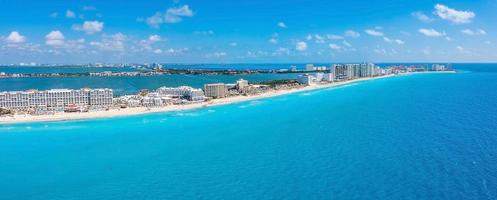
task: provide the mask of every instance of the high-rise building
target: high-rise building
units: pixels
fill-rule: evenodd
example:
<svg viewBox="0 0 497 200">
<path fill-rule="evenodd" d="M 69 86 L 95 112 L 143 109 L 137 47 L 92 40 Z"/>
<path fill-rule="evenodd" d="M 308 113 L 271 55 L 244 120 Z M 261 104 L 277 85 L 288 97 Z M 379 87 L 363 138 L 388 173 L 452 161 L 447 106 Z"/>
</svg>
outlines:
<svg viewBox="0 0 497 200">
<path fill-rule="evenodd" d="M 228 94 L 228 89 L 225 83 L 216 83 L 214 84 L 205 84 L 204 86 L 204 90 L 205 96 L 215 98 L 223 98 L 227 96 Z"/>
</svg>

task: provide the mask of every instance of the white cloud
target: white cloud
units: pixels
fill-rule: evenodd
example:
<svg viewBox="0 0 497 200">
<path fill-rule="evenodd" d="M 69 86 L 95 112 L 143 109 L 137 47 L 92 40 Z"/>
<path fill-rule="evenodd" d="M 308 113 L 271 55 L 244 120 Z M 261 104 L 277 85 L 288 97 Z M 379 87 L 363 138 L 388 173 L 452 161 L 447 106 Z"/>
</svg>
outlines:
<svg viewBox="0 0 497 200">
<path fill-rule="evenodd" d="M 181 22 L 184 17 L 193 17 L 194 13 L 193 12 L 188 5 L 182 5 L 184 6 L 168 8 L 165 13 L 157 12 L 152 16 L 146 19 L 146 23 L 150 26 L 154 28 L 159 28 L 161 24 L 166 23 L 177 23 Z"/>
<path fill-rule="evenodd" d="M 347 37 L 356 38 L 360 37 L 360 33 L 352 30 L 349 30 L 345 31 L 344 35 Z"/>
<path fill-rule="evenodd" d="M 278 22 L 277 25 L 278 27 L 283 28 L 287 28 L 287 25 L 283 22 Z"/>
<path fill-rule="evenodd" d="M 401 45 L 405 44 L 405 42 L 399 39 L 392 39 L 387 37 L 383 37 L 383 40 L 386 42 L 391 43 L 395 43 Z"/>
<path fill-rule="evenodd" d="M 277 49 L 271 54 L 274 56 L 288 55 L 290 54 L 290 50 L 287 48 L 285 48 L 281 47 Z"/>
<path fill-rule="evenodd" d="M 328 34 L 327 37 L 328 39 L 333 40 L 339 40 L 344 39 L 344 37 L 339 35 L 332 34 Z"/>
<path fill-rule="evenodd" d="M 78 31 L 83 31 L 88 34 L 92 34 L 103 31 L 104 26 L 104 22 L 96 21 L 85 21 L 83 24 L 83 25 L 76 24 L 72 26 L 72 29 Z"/>
<path fill-rule="evenodd" d="M 341 47 L 339 45 L 333 44 L 329 44 L 329 47 L 334 50 L 341 50 Z"/>
<path fill-rule="evenodd" d="M 462 33 L 467 35 L 476 36 L 481 35 L 485 35 L 487 34 L 485 30 L 480 29 L 474 30 L 469 29 L 468 29 L 461 30 Z"/>
<path fill-rule="evenodd" d="M 441 37 L 447 35 L 443 32 L 440 32 L 434 29 L 430 29 L 422 28 L 418 30 L 418 32 L 428 37 Z"/>
<path fill-rule="evenodd" d="M 342 43 L 344 43 L 342 44 L 348 47 L 352 47 L 352 45 L 348 42 L 344 40 Z"/>
<path fill-rule="evenodd" d="M 58 13 L 56 12 L 54 12 L 49 15 L 51 18 L 57 18 L 58 17 Z"/>
<path fill-rule="evenodd" d="M 456 49 L 462 52 L 464 51 L 464 48 L 461 46 L 457 46 Z"/>
<path fill-rule="evenodd" d="M 307 50 L 307 46 L 308 47 L 306 42 L 300 41 L 302 42 L 297 42 L 296 45 L 295 49 L 299 51 L 303 51 Z"/>
<path fill-rule="evenodd" d="M 26 41 L 26 37 L 22 35 L 18 32 L 16 31 L 12 31 L 7 37 L 5 40 L 7 43 L 11 44 L 15 44 L 24 43 Z"/>
<path fill-rule="evenodd" d="M 272 44 L 276 44 L 280 41 L 278 41 L 278 36 L 280 36 L 276 33 L 273 33 L 271 37 L 268 41 L 268 42 Z"/>
<path fill-rule="evenodd" d="M 66 10 L 65 16 L 67 17 L 65 18 L 75 18 L 76 14 L 72 11 L 70 10 Z"/>
<path fill-rule="evenodd" d="M 310 34 L 309 33 L 306 37 L 306 40 L 309 40 L 307 41 L 312 40 L 313 36 Z"/>
<path fill-rule="evenodd" d="M 157 35 L 150 35 L 149 37 L 149 41 L 152 42 L 157 42 L 162 41 L 162 40 L 161 36 Z"/>
<path fill-rule="evenodd" d="M 65 41 L 65 38 L 63 34 L 58 30 L 54 30 L 56 31 L 52 31 L 45 36 L 45 43 L 50 46 L 60 46 L 64 45 Z"/>
<path fill-rule="evenodd" d="M 214 31 L 212 30 L 208 30 L 206 31 L 195 31 L 194 34 L 201 35 L 214 35 Z"/>
<path fill-rule="evenodd" d="M 314 36 L 316 44 L 317 43 L 321 43 L 319 44 L 325 43 L 325 38 L 322 36 L 318 34 L 316 34 Z"/>
<path fill-rule="evenodd" d="M 152 52 L 156 54 L 161 54 L 163 51 L 160 49 L 156 49 Z"/>
<path fill-rule="evenodd" d="M 470 23 L 472 19 L 476 16 L 474 12 L 470 11 L 460 11 L 453 9 L 441 4 L 436 4 L 435 7 L 435 14 L 442 19 L 450 21 L 456 24 L 459 24 Z"/>
<path fill-rule="evenodd" d="M 151 27 L 155 28 L 159 28 L 160 26 L 160 24 L 164 23 L 164 22 L 163 18 L 162 13 L 158 12 L 156 12 L 153 16 L 149 17 L 146 19 L 146 23 Z"/>
<path fill-rule="evenodd" d="M 384 36 L 384 33 L 376 30 L 371 29 L 368 29 L 364 31 L 369 35 L 373 36 L 378 37 Z"/>
<path fill-rule="evenodd" d="M 236 46 L 239 45 L 235 42 L 232 42 L 228 45 L 232 46 Z"/>
<path fill-rule="evenodd" d="M 102 37 L 101 41 L 98 41 L 90 42 L 90 45 L 95 47 L 101 50 L 110 51 L 124 51 L 125 49 L 125 43 L 127 36 L 121 33 L 120 33 L 115 34 L 110 36 L 106 35 L 102 36 Z"/>
<path fill-rule="evenodd" d="M 395 39 L 394 42 L 400 45 L 402 45 L 406 43 L 404 41 L 399 39 Z"/>
<path fill-rule="evenodd" d="M 215 53 L 210 53 L 205 55 L 205 57 L 210 58 L 217 58 L 226 57 L 227 55 L 227 53 L 225 52 L 213 52 Z"/>
<path fill-rule="evenodd" d="M 166 23 L 177 23 L 181 21 L 182 21 L 182 17 L 192 17 L 193 15 L 193 11 L 190 9 L 188 5 L 182 5 L 184 6 L 170 8 L 166 11 L 165 18 L 164 18 Z"/>
<path fill-rule="evenodd" d="M 434 20 L 422 12 L 420 11 L 418 11 L 416 12 L 411 13 L 411 15 L 421 21 L 426 22 L 430 22 Z"/>
</svg>

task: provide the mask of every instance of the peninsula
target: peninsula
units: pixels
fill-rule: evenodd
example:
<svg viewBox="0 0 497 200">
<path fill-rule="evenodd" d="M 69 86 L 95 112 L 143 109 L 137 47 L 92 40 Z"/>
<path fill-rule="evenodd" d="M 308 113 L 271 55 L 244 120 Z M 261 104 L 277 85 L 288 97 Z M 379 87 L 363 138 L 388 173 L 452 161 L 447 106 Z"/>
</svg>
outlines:
<svg viewBox="0 0 497 200">
<path fill-rule="evenodd" d="M 76 120 L 136 115 L 148 113 L 178 111 L 194 109 L 253 100 L 287 94 L 333 87 L 364 81 L 418 73 L 445 73 L 454 71 L 444 65 L 435 65 L 431 68 L 407 67 L 400 67 L 396 66 L 385 68 L 378 67 L 373 64 L 337 64 L 330 67 L 328 72 L 319 72 L 312 74 L 300 74 L 296 80 L 277 80 L 258 83 L 251 83 L 242 79 L 233 84 L 218 83 L 206 84 L 202 90 L 185 86 L 174 88 L 162 87 L 154 91 L 143 90 L 139 94 L 114 97 L 111 89 L 91 89 L 71 90 L 63 89 L 43 91 L 34 90 L 19 92 L 0 92 L 0 124 L 52 121 Z M 314 71 L 310 66 L 308 71 Z"/>
</svg>

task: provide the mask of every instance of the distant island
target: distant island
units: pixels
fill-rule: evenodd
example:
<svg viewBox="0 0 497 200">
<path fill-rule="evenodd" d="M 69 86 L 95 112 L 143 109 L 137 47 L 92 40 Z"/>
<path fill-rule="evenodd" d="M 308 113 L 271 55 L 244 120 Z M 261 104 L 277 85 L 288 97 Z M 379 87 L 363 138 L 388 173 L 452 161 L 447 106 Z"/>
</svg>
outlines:
<svg viewBox="0 0 497 200">
<path fill-rule="evenodd" d="M 15 91 L 0 92 L 0 123 L 14 123 L 40 121 L 53 121 L 98 118 L 140 114 L 154 112 L 162 112 L 184 110 L 257 99 L 297 92 L 337 86 L 360 81 L 391 77 L 397 75 L 432 72 L 454 72 L 449 65 L 435 64 L 430 67 L 420 66 L 393 66 L 381 68 L 371 63 L 364 63 L 360 64 L 335 64 L 329 67 L 309 65 L 298 71 L 294 65 L 289 70 L 254 70 L 250 71 L 242 70 L 164 70 L 160 68 L 149 72 L 132 72 L 139 77 L 143 73 L 159 75 L 182 73 L 195 75 L 224 74 L 229 75 L 245 73 L 300 73 L 296 79 L 286 80 L 273 80 L 256 83 L 251 83 L 242 79 L 230 84 L 222 83 L 213 83 L 205 84 L 203 88 L 193 88 L 189 86 L 173 87 L 162 87 L 153 91 L 143 90 L 135 95 L 114 96 L 113 90 L 106 88 L 95 89 L 85 88 L 77 90 L 63 89 Z M 102 76 L 124 73 L 122 72 L 104 72 L 95 74 L 89 73 L 66 73 L 61 76 L 81 76 L 85 75 Z M 5 74 L 0 74 L 4 78 L 15 78 Z M 36 75 L 31 77 L 42 76 Z"/>
</svg>

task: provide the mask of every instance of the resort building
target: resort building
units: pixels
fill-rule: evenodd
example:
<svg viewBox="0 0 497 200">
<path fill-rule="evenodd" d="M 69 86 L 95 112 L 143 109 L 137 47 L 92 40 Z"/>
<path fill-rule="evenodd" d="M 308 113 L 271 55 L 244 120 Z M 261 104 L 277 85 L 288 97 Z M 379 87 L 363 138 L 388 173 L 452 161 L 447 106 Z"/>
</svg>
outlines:
<svg viewBox="0 0 497 200">
<path fill-rule="evenodd" d="M 305 85 L 307 86 L 312 84 L 314 79 L 314 77 L 308 74 L 303 74 L 305 75 L 299 75 L 297 78 L 297 80 L 300 84 Z"/>
<path fill-rule="evenodd" d="M 54 89 L 45 91 L 31 90 L 25 91 L 3 92 L 0 93 L 0 108 L 3 108 L 15 111 L 28 112 L 34 112 L 36 113 L 41 112 L 54 111 L 56 112 L 68 110 L 68 109 L 81 111 L 91 109 L 107 109 L 112 105 L 113 97 L 113 91 L 110 89 L 82 89 L 78 90 L 60 89 Z"/>
<path fill-rule="evenodd" d="M 446 65 L 439 64 L 435 64 L 433 65 L 432 66 L 432 71 L 446 71 L 447 69 Z"/>
<path fill-rule="evenodd" d="M 249 84 L 247 80 L 241 79 L 237 81 L 236 84 L 236 88 L 238 91 L 238 92 L 242 93 L 246 91 L 249 86 Z"/>
<path fill-rule="evenodd" d="M 162 87 L 157 89 L 156 92 L 161 95 L 169 96 L 179 98 L 186 99 L 190 101 L 204 101 L 205 97 L 204 92 L 200 89 L 193 88 L 188 86 L 181 86 L 179 87 Z"/>
<path fill-rule="evenodd" d="M 223 98 L 227 96 L 228 94 L 228 87 L 223 83 L 216 83 L 214 84 L 208 84 L 204 85 L 204 90 L 205 96 L 215 98 Z"/>
<path fill-rule="evenodd" d="M 365 63 L 361 64 L 335 64 L 331 67 L 330 72 L 335 75 L 334 79 L 337 80 L 349 80 L 358 78 L 369 77 L 377 76 L 381 72 L 380 68 L 371 63 Z"/>
</svg>

